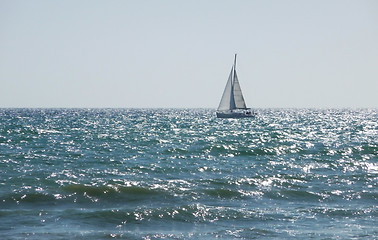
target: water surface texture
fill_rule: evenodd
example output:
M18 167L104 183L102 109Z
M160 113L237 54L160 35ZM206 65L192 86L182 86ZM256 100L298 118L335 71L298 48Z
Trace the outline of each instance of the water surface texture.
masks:
M346 110L284 109L260 109L256 119L216 119L214 110L190 109L0 109L0 239L244 239L373 239L378 237L378 109Z

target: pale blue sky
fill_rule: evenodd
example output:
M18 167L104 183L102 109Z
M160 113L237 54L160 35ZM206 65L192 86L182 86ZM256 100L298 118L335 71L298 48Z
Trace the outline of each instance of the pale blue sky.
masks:
M238 53L238 76L248 107L300 107L336 108L345 107L378 107L378 1L319 0L313 1L292 0L288 1L219 0L191 1L166 0L110 1L15 1L1 0L0 5L0 107L160 107L169 108L174 107L217 108L233 61L233 54Z

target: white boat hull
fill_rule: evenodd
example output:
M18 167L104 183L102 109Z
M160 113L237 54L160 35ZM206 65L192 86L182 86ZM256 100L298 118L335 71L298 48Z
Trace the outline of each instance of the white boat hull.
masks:
M255 117L257 114L254 112L248 111L250 110L247 110L243 111L217 111L216 114L217 118L244 118Z

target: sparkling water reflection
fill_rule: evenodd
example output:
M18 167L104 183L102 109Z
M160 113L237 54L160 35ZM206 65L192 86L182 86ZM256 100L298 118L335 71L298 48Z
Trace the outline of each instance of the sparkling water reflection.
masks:
M373 238L378 235L377 225L378 135L377 110L371 109L350 110L278 109L260 109L256 119L216 119L213 110L199 109L1 109L0 114L0 167L2 172L0 182L0 236L5 239L34 238L42 239L71 238L97 239L110 238L141 239L225 239L278 238L282 239L325 238Z

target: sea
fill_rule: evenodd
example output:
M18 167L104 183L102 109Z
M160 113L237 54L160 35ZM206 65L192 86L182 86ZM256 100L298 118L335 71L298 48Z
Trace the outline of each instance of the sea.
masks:
M217 119L213 109L0 109L0 239L255 239L378 239L378 109L258 109L256 118L232 119Z

